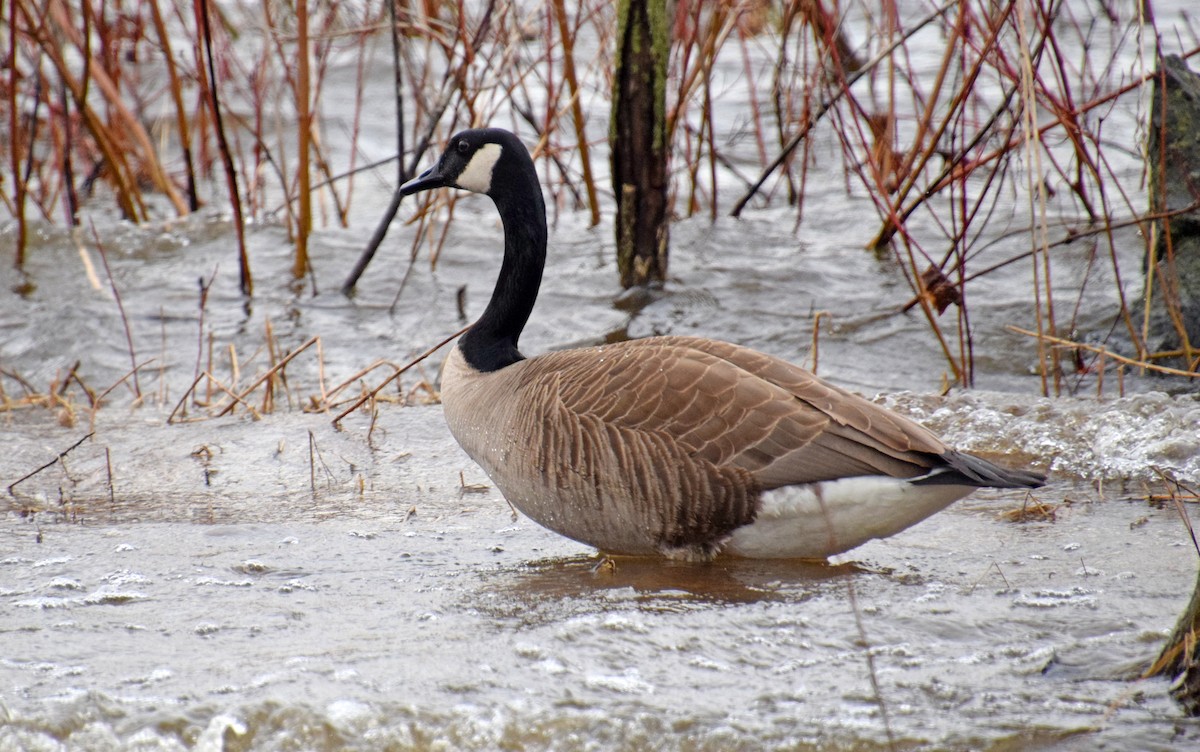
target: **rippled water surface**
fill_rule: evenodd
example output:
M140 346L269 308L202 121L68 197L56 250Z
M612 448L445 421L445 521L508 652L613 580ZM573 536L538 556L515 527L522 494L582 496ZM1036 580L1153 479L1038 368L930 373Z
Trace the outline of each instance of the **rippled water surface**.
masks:
M886 403L931 425L954 444L1008 461L1047 464L1058 480L1034 497L983 491L893 539L869 544L826 565L724 561L705 566L626 560L599 567L590 550L516 517L444 430L438 405L382 403L376 418L356 412L336 431L329 415L299 410L319 382L318 359L298 357L289 377L293 403L255 421L244 415L165 424L194 370L198 312L190 279L229 252L225 233L196 219L159 237L125 229L116 268L145 353L164 358L164 373L144 372L145 406L131 407L128 392L95 413L94 435L50 467L15 486L0 526L1 748L286 749L865 749L899 747L1006 749L1190 749L1200 741L1200 727L1180 715L1159 680L1131 681L1155 654L1187 600L1198 560L1174 507L1142 500L1155 465L1195 480L1200 400L1143 383L1127 397L1056 399L984 390L929 396L937 354L925 348L921 323L896 318L885 336L868 325L823 334L821 372L856 388L887 391ZM469 308L477 309L494 264L487 220L435 272L417 265L395 315L386 308L403 265L389 260L359 300L267 289L247 312L230 289L216 289L208 314L217 344L248 354L264 344L266 318L287 348L320 334L327 383L338 383L381 356L401 362L458 326L454 291L467 283ZM681 255L680 283L628 327L710 332L804 360L811 331L789 319L785 286L808 291L795 305L805 312L825 283L844 292L886 275L856 254L835 268L798 263L768 220L746 223L767 246L750 259L703 249L723 236L688 223L699 261ZM128 355L111 299L83 284L73 248L52 236L34 257L39 289L29 300L6 298L6 364L40 385L81 359L80 374L97 384L112 383L127 369ZM527 338L530 351L601 337L627 321L612 305L611 269L598 260L590 230L559 228L547 291ZM46 463L89 432L89 412L32 408L4 414L4 485ZM354 253L357 235L333 231L322 238L315 264L328 277ZM260 267L287 264L280 231L265 227L253 235ZM1053 507L1053 515L1018 524L1004 516L1037 501ZM1019 365L998 377L1011 388L1032 379ZM878 286L845 306L870 309Z
M897 265L862 252L874 213L865 199L845 196L840 175L825 176L840 190L812 193L800 231L789 208L755 209L738 221L684 220L674 226L669 290L632 316L618 305L608 223L591 230L565 210L554 225L545 290L521 344L530 353L622 336L685 332L732 340L811 365L822 375L919 419L957 446L1006 462L1050 470L1053 483L1033 495L982 491L910 530L837 557L832 563L608 561L517 516L450 438L432 394L440 353L385 392L376 415L353 413L335 430L330 412L306 412L318 397L381 358L401 365L463 325L483 308L498 264L499 227L486 199L465 198L436 269L423 255L406 275L411 229L398 223L353 300L337 293L387 195L366 195L352 230L323 229L312 242L315 287L287 285L290 247L283 228L260 224L249 231L258 292L250 303L238 295L231 226L213 213L142 228L100 222L99 231L125 305L136 352L132 357L108 283L90 284L85 261L100 261L62 230L41 229L30 251L30 293L0 293L0 366L43 394L73 371L95 393L113 388L94 414L73 380L65 401L0 413L0 513L0 749L117 749L759 750L776 749L1192 750L1200 747L1200 724L1182 716L1161 680L1139 680L1188 600L1199 558L1174 505L1161 499L1160 471L1200 483L1200 400L1186 383L1125 374L1123 397L1114 372L1072 377L1075 396L1042 399L1033 347L1004 325L1031 326L1030 267L1017 263L980 281L971 304L979 388L938 397L946 365L923 320L896 311L909 295ZM202 367L245 389L268 362L319 337L290 363L269 408L259 388L232 417L178 405ZM1109 329L1114 286L1084 246L1058 250L1055 283L1067 291L1089 280L1077 314L1084 336ZM1139 269L1141 240L1123 237L1124 269ZM382 381L382 368L353 383L339 399ZM1029 245L1020 234L998 242L1014 255ZM214 279L201 319L198 279ZM25 389L7 377L6 396L19 401ZM814 354L813 314L826 311ZM134 397L130 361L142 364Z
M983 492L889 541L871 543L829 565L724 561L702 566L625 559L601 566L586 549L514 517L497 494L459 489L457 470L475 475L447 440L428 439L439 430L437 408L413 408L381 420L388 450L365 452L355 438L332 435L317 418L288 417L200 431L149 428L152 443L173 444L127 469L120 500L26 520L11 513L0 531L0 598L3 602L3 748L52 748L55 739L77 748L233 748L636 749L887 748L889 733L906 746L999 749L1188 749L1200 739L1200 726L1181 717L1159 681L1130 681L1154 654L1184 603L1195 572L1195 555L1173 509L1057 484L1038 497L1057 506L1053 519L1015 524L1000 517L1023 503L1010 495ZM308 429L319 435L335 479L310 493L300 444ZM200 438L225 451L207 488L187 451ZM376 487L362 494L346 488L359 463ZM74 471L88 472L86 451Z

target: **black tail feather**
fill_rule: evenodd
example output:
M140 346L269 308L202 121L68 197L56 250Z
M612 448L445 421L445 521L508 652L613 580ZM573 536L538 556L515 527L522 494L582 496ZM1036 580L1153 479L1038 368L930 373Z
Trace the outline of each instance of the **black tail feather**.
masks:
M933 469L925 475L910 480L917 485L960 485L997 488L1037 488L1043 486L1046 480L1046 474L1028 470L1004 468L976 456L954 451L950 451L938 457L944 464Z

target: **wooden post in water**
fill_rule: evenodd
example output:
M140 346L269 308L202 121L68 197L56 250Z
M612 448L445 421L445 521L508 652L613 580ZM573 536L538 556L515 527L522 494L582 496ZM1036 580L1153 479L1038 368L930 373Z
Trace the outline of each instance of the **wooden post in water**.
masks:
M1163 217L1153 223L1152 243L1147 260L1142 315L1142 334L1150 351L1169 349L1182 360L1186 369L1196 371L1200 365L1200 184L1195 176L1200 175L1200 75L1190 70L1180 56L1169 56L1159 60L1159 74L1156 78L1148 140L1151 213ZM1200 573L1190 600L1163 650L1146 674L1164 676L1173 680L1171 693L1189 715L1200 716ZM1185 504L1177 503L1195 543L1195 531L1186 519Z
M1153 223L1152 241L1145 267L1144 295L1139 310L1142 329L1140 335L1150 353L1172 353L1183 370L1200 369L1200 179L1200 75L1189 69L1184 58L1172 55L1160 59L1152 98L1148 145L1151 214L1161 217Z
M667 271L669 231L667 197L667 165L669 142L666 126L665 95L670 36L667 0L619 0L616 61L610 131L612 181L617 200L615 231L620 282L626 288L663 283Z

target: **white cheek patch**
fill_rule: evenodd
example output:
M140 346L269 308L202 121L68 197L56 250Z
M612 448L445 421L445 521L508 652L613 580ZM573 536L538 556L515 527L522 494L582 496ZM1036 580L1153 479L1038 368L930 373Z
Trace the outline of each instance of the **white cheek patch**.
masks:
M486 193L490 190L492 177L494 168L501 155L502 148L499 144L488 143L479 148L456 180L457 187L479 193Z

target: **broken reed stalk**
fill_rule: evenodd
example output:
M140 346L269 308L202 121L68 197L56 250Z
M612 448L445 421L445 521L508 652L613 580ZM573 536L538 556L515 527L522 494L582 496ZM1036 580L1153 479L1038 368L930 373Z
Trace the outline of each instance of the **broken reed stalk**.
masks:
M866 631L857 597L855 583L853 578L846 578L846 587L849 606L853 614L858 635L858 643L861 647L868 671L868 676L872 689L872 693L878 707L883 724L889 750L897 750L896 739L891 720L889 709L881 688L877 667L874 658L875 652L872 647Z
M156 403L160 406L166 406L168 397L167 371L170 360L168 356L168 343L165 306L159 305L160 336L160 349L158 374L159 388Z
M207 338L207 353L206 370L211 374L214 369L214 347L215 337L214 333L210 331ZM212 400L212 381L210 380L206 386L204 406L210 405Z
M0 375L8 378L16 382L25 391L25 398L30 398L37 394L38 390L16 371L11 371L0 368ZM2 381L0 381L0 394L3 394L6 404L11 401L7 393L3 390Z
M207 375L207 370L196 375L190 387L184 391L174 408L168 416L166 420L166 424L173 424L177 415L182 414L186 419L186 403L189 397L193 394L201 379Z
M106 473L106 485L108 492L110 506L115 502L115 492L113 478L113 473L110 447L106 446L105 449Z
M901 45L921 30L941 17L962 0L949 0L908 29L859 68L851 73L827 99L822 101L816 110L808 116L800 128L788 141L769 165L764 168L757 179L735 205L730 216L738 217L752 198L759 192L769 177L785 163L795 149L824 116L849 90L856 82L889 57Z
M198 279L199 291L199 307L197 337L197 352L194 369L194 375L198 382L204 350L204 337L208 295L217 274L215 269L207 281L202 277ZM211 368L211 355L210 357L210 370ZM184 409L186 415L186 405Z
M474 125L479 118L479 114L474 112L474 98L479 95L468 83L469 73L479 67L490 70L490 66L476 66L477 50L485 49L488 37L494 30L493 15L497 5L496 0L488 0L481 13L479 24L472 33L462 17L463 5L458 5L459 22L451 26L455 36L445 37L442 29L413 29L423 35L431 47L442 49L447 63L438 82L420 78L420 90L441 92L430 105L421 109L426 124L417 134L407 166L401 166L401 183L416 172L438 132L443 116L452 103L456 104L454 122L463 117L462 110L466 110L466 120ZM385 237L403 199L397 190L392 196L391 202L342 287L342 294L352 294L356 285ZM401 89L396 83L397 113L400 108ZM396 77L401 77L400 66L396 57ZM416 104L422 104L421 97L415 97ZM456 55L457 48L462 48L462 55ZM506 66L495 66L502 73Z
M1057 348L1077 349L1094 353L1122 364L1166 375L1194 378L1200 377L1200 362L1191 370L1184 370L1159 365L1143 360L1138 360L1124 356L1102 347L1086 343L1077 342L1039 332L1027 330L1016 326L1008 325L1006 329L1015 333L1037 338ZM1176 356L1181 353L1167 353L1159 355L1165 357Z
M25 209L26 197L26 183L20 179L22 158L22 135L25 131L20 126L18 99L19 90L17 58L18 25L17 4L15 0L9 4L9 22L8 77L9 153L12 173L14 177L12 210L17 226L14 265L17 269L24 269L26 257L27 233Z
M167 68L170 92L175 110L177 134L185 170L188 207L193 212L199 208L195 170L192 154L191 133L187 112L183 100L181 82L165 22L157 0L151 0L149 4L154 26Z
M395 371L399 368L389 361L383 360L378 360L368 366L361 369L353 375L345 380L323 395L326 406L332 406L331 400L335 399L339 393L375 369L385 366L391 366Z
M275 375L278 358L278 344L273 332L271 321L268 317L265 322L265 341L268 357L268 372L269 376L264 382L264 386L261 410L265 415L274 412L274 398L277 379Z
M810 372L816 376L819 362L819 345L820 323L823 318L832 318L831 314L827 311L817 311L813 314L812 327L811 354L811 365Z
M313 498L315 499L317 495L315 480L315 461L314 457L315 447L315 436L310 428L308 431L308 443L310 466L310 487Z
M471 327L465 326L427 350L396 371L382 382L373 390L362 396L349 407L337 415L332 422L335 428L340 428L340 421L356 410L369 400L373 400L384 387L446 345L467 331Z
M297 42L297 72L295 88L295 102L298 120L297 173L299 206L298 229L295 241L295 250L292 274L295 279L303 278L308 268L308 239L312 229L312 216L310 174L310 141L312 129L310 90L308 19L308 0L299 0L296 4Z
M99 394L95 394L75 376L77 381L89 397L90 405L90 415L89 419L90 425L94 427L97 414L105 398L118 387L123 384L142 369L154 362L154 357L144 361L125 373L121 377Z
M847 163L853 164L861 182L871 193L871 197L884 215L885 225L899 230L904 252L896 251L901 270L917 294L914 304L920 304L922 312L952 372L955 383L970 385L973 379L967 316L961 288L955 297L959 313L958 355L956 356L937 318L945 308L939 303L935 313L929 297L934 297L926 287L926 274L921 271L923 264L933 264L917 241L896 221L895 212L900 200L889 200L888 196L899 182L901 194L911 188L916 175L924 168L924 162L937 147L963 99L963 89L959 90L949 114L941 122L918 164L917 171L910 167L921 143L921 125L913 148L906 150L907 157L896 157L893 150L895 111L895 68L889 56L888 75L888 108L883 115L870 113L852 94L848 96L851 108L864 113L873 142L869 142L862 128L842 128L843 132L857 133L858 141L852 145L847 135L841 139ZM946 69L957 48L954 40L960 37L965 14L960 12L931 93L926 95L928 114L936 106ZM865 163L855 163L852 156L859 150L868 150L871 156ZM960 238L956 238L951 251L961 254ZM889 36L895 34L894 22L886 30ZM940 283L946 284L944 276L938 276Z
M359 280L382 243L403 200L398 188L415 173L416 167L424 157L431 143L439 121L451 101L453 92L447 85L453 76L464 75L463 71L448 66L440 85L436 90L441 92L439 99L428 111L425 132L417 137L409 164L404 163L405 145L405 128L403 87L404 69L401 63L402 51L399 22L395 10L395 4L400 0L388 0L392 24L393 78L397 125L397 182L390 203L367 244L341 288L343 295L352 295ZM482 40L482 27L475 42ZM415 99L419 104L420 98Z
M249 298L253 293L253 281L246 244L241 202L232 152L225 133L217 88L217 80L212 44L212 29L210 19L209 0L195 0L193 5L198 27L202 30L201 34L206 65L198 68L201 86L207 95L206 100L213 120L229 196L238 248L239 281L241 293Z
M287 366L289 362L320 339L319 336L312 336L295 350L289 353L256 380L248 387L237 395L237 401L241 402L259 386L270 379L274 378L279 371ZM237 402L227 406L218 413L216 417L221 417L231 412Z
M595 227L600 223L600 208L591 168L588 140L585 127L585 118L579 98L579 86L574 65L574 33L570 30L564 0L554 0L553 7L563 51L563 73L570 91L571 101L571 111L576 133L577 145L582 166L582 176L587 194L590 213L590 226Z
M108 279L121 319L126 338L128 350L132 367L133 383L136 400L140 402L142 395L140 388L140 383L137 372L138 368L135 346L129 320L125 310L121 296L107 258L107 254L93 223L89 220L90 229Z
M321 177L320 184L327 190L315 193L318 199L327 195L332 203L333 212L339 223L346 227L349 208L349 193L344 199L333 177L334 172L321 137L321 118L317 115L327 74L334 59L334 47L331 40L341 34L360 40L358 70L362 70L364 57L363 42L366 32L358 30L342 32L336 28L343 7L341 2L333 2L325 5L325 12L319 15L323 23L314 36L306 19L305 28L310 44L298 45L309 53L307 66L313 69L299 78L307 81L306 116L309 147L306 154L310 162L310 171L314 165ZM361 76L358 83L353 111L355 125L347 146L352 164L358 147L357 122L362 109ZM317 191L317 186L310 176L308 189L310 197ZM313 219L311 206L308 232L311 236ZM368 18L364 26L369 29L375 25ZM316 279L309 276L316 296ZM312 272L306 253L306 272Z
M16 486L43 471L62 461L66 455L94 436L94 430L82 437L70 446L56 455L53 459L23 476L7 486L7 490L10 496L15 496L14 490Z
M175 407L169 415L166 422L170 424L187 421L185 406L188 397L193 394L201 379L206 379L209 389L215 388L230 397L234 404L239 404L250 412L252 419L257 420L262 419L262 414L251 404L247 402L235 392L233 387L226 385L214 376L208 369L199 374L188 389L177 403ZM178 422L175 418L183 412Z
M318 380L319 395L319 404L323 406L328 404L328 395L326 387L325 368L325 360L323 348L323 340L318 339L317 344Z
M79 200L75 185L73 165L74 137L71 129L68 125L70 117L70 99L64 82L60 78L58 87L59 103L62 115L59 122L54 124L55 144L58 153L64 191L64 213L67 226L78 227Z
M111 117L115 115L117 121L116 128L132 141L127 147L134 147L139 166L159 192L165 195L180 215L187 214L187 206L166 173L149 136L141 122L129 109L117 83L108 74L103 65L91 64L90 39L83 39L68 15L64 2L55 1L48 4L48 18L54 22L56 32L66 38L77 50L86 55L87 65L85 69L103 96L106 107ZM86 2L82 11L86 16L90 11Z
M970 93L998 39L1001 28L998 23L987 28L983 43L970 69L947 107L947 112L935 129L932 124L934 115L941 104L939 95L956 52L962 49L960 45L965 32L967 6L961 6L958 21L951 28L951 35L924 112L918 120L917 131L913 139L914 148L906 150L906 157L899 172L903 179L889 204L889 214L883 227L867 246L877 251L881 250L912 211L902 211L901 207L914 189L929 162L940 153L941 139L957 115L967 105ZM1017 0L1010 1L999 17L1006 18ZM927 194L918 199L918 204L928 198ZM979 130L981 135L987 132L987 127ZM1005 97L1005 112L1009 97ZM922 150L917 148L922 144L927 144Z
M87 77L79 78L74 76L64 54L65 46L52 34L49 24L43 23L40 10L28 8L28 0L13 0L11 7L20 10L39 49L56 69L63 84L71 94L84 125L108 169L104 174L114 185L114 197L125 218L136 222L145 218L146 210L135 175L126 156L126 149L115 141L115 129L108 128L87 100ZM84 55L85 73L91 66L91 55Z
M1031 203L1031 216L1036 218L1034 257L1031 268L1034 297L1034 313L1039 335L1037 339L1039 368L1043 396L1050 396L1048 374L1054 377L1054 394L1059 395L1061 386L1061 367L1057 349L1045 347L1047 340L1041 335L1056 336L1048 243L1046 188L1042 168L1043 145L1036 121L1038 110L1035 67L1037 63L1031 50L1026 6L1021 2L1016 8L1020 72L1020 95L1025 149L1031 166L1026 172L1027 194ZM1039 268L1038 260L1039 251L1042 263ZM1045 297L1043 302L1043 281Z

